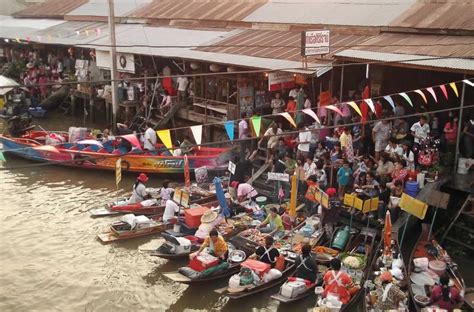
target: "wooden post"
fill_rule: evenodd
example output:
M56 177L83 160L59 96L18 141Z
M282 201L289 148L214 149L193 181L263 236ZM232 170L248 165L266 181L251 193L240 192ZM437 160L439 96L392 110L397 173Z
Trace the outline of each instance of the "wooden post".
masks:
M341 75L340 88L339 99L341 103L343 101L342 97L343 95L343 91L344 75L344 63L343 61L341 68Z

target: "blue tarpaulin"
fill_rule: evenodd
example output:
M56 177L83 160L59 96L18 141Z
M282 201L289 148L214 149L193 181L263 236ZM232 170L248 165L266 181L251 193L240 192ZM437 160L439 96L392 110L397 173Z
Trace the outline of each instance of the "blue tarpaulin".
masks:
M230 215L230 209L227 204L222 186L222 184L221 180L217 177L215 177L213 181L214 185L215 185L216 195L217 198L220 206L222 210L222 215L223 213L224 217L229 217Z

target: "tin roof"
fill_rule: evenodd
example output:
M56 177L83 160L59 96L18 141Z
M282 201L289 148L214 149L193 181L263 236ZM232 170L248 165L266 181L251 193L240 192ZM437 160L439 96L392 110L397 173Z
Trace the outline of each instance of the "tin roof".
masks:
M63 20L41 19L27 19L29 18L16 19L10 16L0 16L0 38L16 39L27 40L27 38L33 39L37 31L58 25L58 24L62 24L65 22Z
M141 8L134 12L131 16L137 18L160 19L180 19L203 20L236 21L240 21L252 12L264 4L267 0L154 0L152 3Z
M74 9L66 14L66 16L97 16L108 17L109 9L107 0L89 0L88 2ZM145 5L150 4L153 0L114 0L114 15L117 17L123 17Z
M420 1L409 8L408 10L391 22L389 26L400 27L418 28L439 29L451 29L474 30L474 1L470 0L426 0L424 1Z
M386 0L359 0L355 1L339 0L272 0L253 11L242 21L258 23L280 23L293 24L332 25L376 26L386 26L416 2L416 0L406 0L402 1Z
M32 17L37 18L41 17L50 18L58 18L63 19L64 15L73 10L86 3L88 0L50 0L43 3L39 3L28 7L23 10L14 13L13 16L18 17Z

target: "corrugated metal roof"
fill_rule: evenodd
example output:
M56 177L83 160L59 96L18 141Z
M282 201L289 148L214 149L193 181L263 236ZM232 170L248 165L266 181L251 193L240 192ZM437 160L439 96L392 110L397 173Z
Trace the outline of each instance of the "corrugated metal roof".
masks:
M45 29L36 32L31 40L43 43L49 44L72 45L86 44L101 38L109 38L108 27L108 23L98 22L76 21L68 21L61 24Z
M43 3L39 3L35 5L30 6L23 10L17 12L12 15L19 17L34 17L57 18L63 18L65 14L66 14L87 2L87 0L50 0Z
M262 6L246 17L243 21L252 22L297 24L330 25L346 25L369 26L386 26L416 2L416 0L404 0L403 2L391 0L360 0L356 1L338 0L293 0L274 0Z
M20 19L16 19L10 16L0 16L0 37L3 38L14 39L18 38L24 40L26 40L28 36L32 41L37 31L51 27L59 24L63 24L65 22L61 20L35 19L30 19L24 18Z
M474 2L471 0L463 0L447 1L438 0L434 1L425 1L414 4L410 9L390 23L390 26L416 28L443 29L451 29L474 30Z
M464 72L474 72L474 59L456 58L450 58L440 59L436 57L430 56L407 54L401 54L382 52L366 51L349 49L336 54L336 56L346 58L366 61L367 60L373 61L390 62L433 68L458 70Z
M292 61L301 62L301 32L293 31L279 31L257 30L244 30L239 31L225 39L215 43L210 47L197 48L196 50L202 51L222 53L243 55ZM330 42L332 47L329 54L325 55L323 59L330 60L334 54L345 49L349 46L360 43L370 37L367 35L359 35L331 33ZM321 58L312 57L308 57L308 61L321 62Z
M108 1L106 0L89 0L88 2L78 7L71 11L66 14L68 16L103 16L107 17L109 12ZM152 0L114 0L114 13L116 17L121 17L128 16L132 12L147 4L151 4Z
M137 18L162 19L181 19L204 20L235 21L240 21L252 12L264 4L267 0L156 0L150 4L143 7L130 15Z

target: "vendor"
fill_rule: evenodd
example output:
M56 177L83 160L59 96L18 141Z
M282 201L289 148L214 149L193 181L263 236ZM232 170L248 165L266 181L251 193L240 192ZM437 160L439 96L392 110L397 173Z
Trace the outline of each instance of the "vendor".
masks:
M273 207L271 208L270 209L270 213L264 221L259 225L256 227L263 233L269 233L269 235L273 235L279 232L281 233L284 232L284 228L281 216L278 213L278 212L277 208Z
M144 173L140 173L140 174L137 178L135 183L133 186L132 195L129 200L129 204L138 203L145 200L150 198L150 194L146 191L146 187L144 183L148 182L148 176Z
M393 278L391 273L389 271L385 271L380 274L381 288L377 292L377 301L375 304L376 311L398 310L400 301L406 300L406 294L397 286L392 283Z
M257 259L262 262L269 264L273 267L275 266L276 262L277 259L280 255L279 251L273 245L274 241L273 237L269 236L265 236L265 246L260 246L256 248L255 253L250 256L249 258L253 259Z
M202 215L200 219L201 223L198 229L194 235L195 236L203 240L207 237L208 237L210 233L215 226L221 222L218 218L218 214L215 212L209 209Z
M198 251L190 254L190 258L192 259L198 256L202 252L203 252L205 248L209 247L209 254L217 257L222 260L227 260L228 256L228 246L223 237L219 235L218 230L214 229L208 234L210 235L206 238Z
M440 277L440 285L435 285L432 290L431 295L431 304L435 305L442 309L446 309L448 311L452 311L459 302L460 304L463 300L458 290L454 287L449 286L449 278L446 274Z
M315 283L317 278L318 271L318 267L316 261L312 258L311 253L311 247L308 243L302 246L302 255L296 259L297 268L294 276L300 278L310 281L311 283Z
M177 212L178 213L180 211L179 206L173 201L169 199L165 202L165 209L163 215L163 221L165 224L169 224L175 217Z
M324 275L323 282L324 288L323 297L326 297L330 294L338 297L342 304L346 304L350 301L351 295L349 291L350 288L354 287L353 281L349 275L341 270L341 260L336 258L331 260L330 265L331 269Z
M242 202L247 199L252 202L255 202L257 197L258 193L255 188L251 185L247 183L239 183L237 187L237 194L238 202Z

